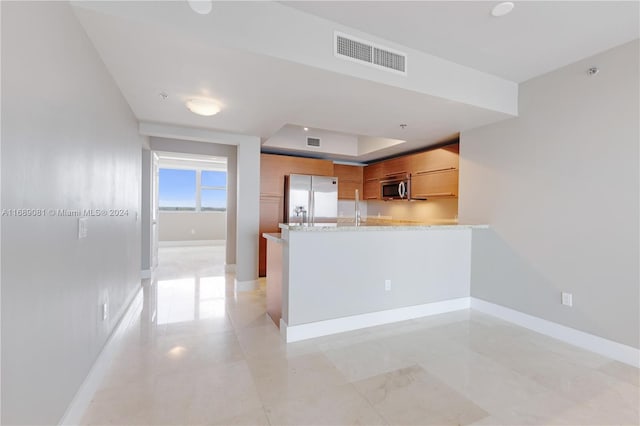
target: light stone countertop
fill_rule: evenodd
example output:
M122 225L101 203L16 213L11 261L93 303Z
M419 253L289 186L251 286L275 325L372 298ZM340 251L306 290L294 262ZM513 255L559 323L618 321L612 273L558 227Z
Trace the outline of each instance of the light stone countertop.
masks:
M338 223L320 223L311 225L291 224L279 224L279 228L291 231L318 232L333 232L356 231L399 231L422 230L450 230L473 229L486 229L490 227L486 224L432 224L410 223L393 224L393 223L382 224L378 223L371 224L363 223L356 225L352 222L340 222Z
M280 243L284 241L282 240L281 236L281 233L263 233L262 235L265 239L276 242Z

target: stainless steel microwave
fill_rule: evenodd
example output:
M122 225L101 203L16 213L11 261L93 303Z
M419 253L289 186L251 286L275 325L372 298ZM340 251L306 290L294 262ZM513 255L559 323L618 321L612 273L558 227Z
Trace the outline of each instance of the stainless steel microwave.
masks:
M383 200L410 199L410 175L398 175L382 181L380 182L381 186L381 197Z

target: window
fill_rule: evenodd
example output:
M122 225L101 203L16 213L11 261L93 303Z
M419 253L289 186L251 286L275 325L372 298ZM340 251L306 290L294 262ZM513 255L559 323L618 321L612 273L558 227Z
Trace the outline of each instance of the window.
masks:
M227 171L220 171L196 169L179 169L159 168L159 209L163 211L226 211L227 199Z
M213 171L203 170L201 173L201 187L200 185L201 195L200 199L201 203L201 211L226 211L226 202L227 198L226 183L227 175L225 171Z
M165 211L196 211L196 171L185 169L161 169L159 171L159 209Z

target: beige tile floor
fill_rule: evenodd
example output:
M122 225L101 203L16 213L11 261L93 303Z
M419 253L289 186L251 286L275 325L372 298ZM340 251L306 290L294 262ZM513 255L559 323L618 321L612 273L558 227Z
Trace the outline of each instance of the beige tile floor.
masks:
M255 292L233 293L233 276L223 273L224 247L162 248L156 281L144 283L145 302L139 320L129 328L108 373L83 418L83 424L327 425L631 425L640 423L639 370L476 312L462 311L289 344L283 343L274 324L266 317L264 283Z

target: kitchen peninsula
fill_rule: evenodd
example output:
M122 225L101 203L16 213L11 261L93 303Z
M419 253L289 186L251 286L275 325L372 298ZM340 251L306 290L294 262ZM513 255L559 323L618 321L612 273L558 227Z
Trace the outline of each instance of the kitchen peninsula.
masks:
M268 245L268 263L271 255L277 264L268 267L267 280L267 302L269 315L278 323L285 340L289 342L450 311L468 308L470 292L471 243L473 229L488 227L485 225L422 225L418 224L378 225L335 223L310 225L280 224L281 234L264 234Z

